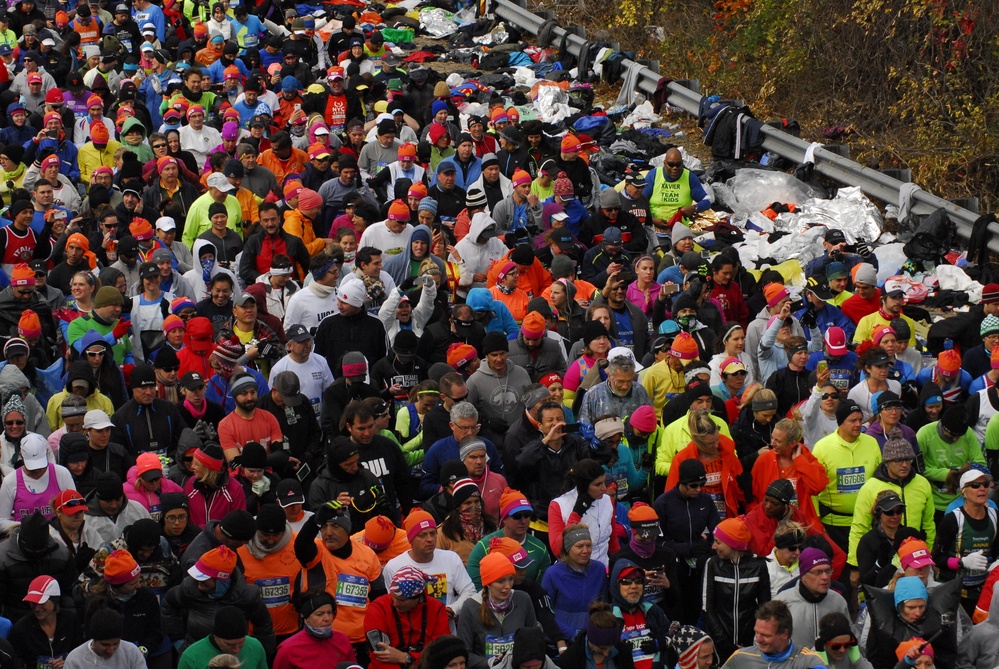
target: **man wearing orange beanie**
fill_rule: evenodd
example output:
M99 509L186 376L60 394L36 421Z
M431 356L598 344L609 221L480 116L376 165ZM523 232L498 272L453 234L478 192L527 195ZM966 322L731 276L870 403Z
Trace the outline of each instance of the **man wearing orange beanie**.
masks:
M65 260L57 265L49 272L47 285L53 286L69 296L70 292L70 285L73 275L80 271L88 271L97 266L97 259L95 255L90 249L89 241L85 235L78 232L69 235L65 245Z
M566 361L559 346L554 340L547 337L547 324L545 318L538 311L530 311L523 319L518 337L510 343L509 360L527 371L533 383L537 383L540 378L551 372L563 373L566 368Z
M479 563L489 550L494 540L503 539L514 541L523 548L531 559L530 563L525 565L525 577L540 584L543 574L551 564L551 557L546 545L536 537L528 533L533 512L533 508L524 494L518 490L506 488L500 498L499 530L485 536L473 547L467 562L467 571L477 589L482 585L479 574Z
M80 170L80 179L89 186L93 170L102 166L115 168L115 153L122 144L113 138L107 126L100 118L90 122L88 135L90 140L81 146L78 152L78 158Z
M428 584L428 596L436 598L445 604L449 617L453 620L461 610L462 606L475 595L475 587L457 553L449 550L437 549L437 524L429 513L416 507L403 522L411 546L410 550L390 560L383 569L383 579L387 590L395 573L405 567L413 567L435 578Z
M385 516L376 516L366 522L363 530L352 535L350 540L366 546L374 551L383 567L393 558L409 550L411 547L407 538L406 531L395 526L390 519Z
M386 220L369 225L363 232L358 242L359 248L368 247L373 247L378 249L388 256L396 256L410 249L410 240L415 229L410 223L411 216L409 206L402 200L394 200L389 207Z

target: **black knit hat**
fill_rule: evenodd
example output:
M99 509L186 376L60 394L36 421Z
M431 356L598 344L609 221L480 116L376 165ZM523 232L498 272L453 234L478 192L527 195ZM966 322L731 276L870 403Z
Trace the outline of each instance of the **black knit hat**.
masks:
M434 640L425 650L423 655L426 659L425 668L430 669L445 669L456 657L470 658L465 642L456 636L444 635Z
M445 488L457 480L468 476L467 468L461 460L457 459L453 459L443 463L440 472L440 480L441 486Z
M773 498L785 505L790 504L795 496L795 492L793 484L788 479L777 479L770 484L767 489L765 495Z
M21 522L17 537L17 544L19 549L28 556L37 555L47 549L49 540L49 527L47 519L37 510Z
M245 468L258 469L265 469L267 466L267 453L263 446L256 442L246 442L240 455L240 465Z
M339 436L333 440L329 448L329 462L339 465L354 456L358 452L358 448L356 444L348 438L344 436Z
M124 496L123 483L120 477L116 472L110 471L101 474L98 478L95 490L98 499L106 501L120 499Z
M269 503L261 506L257 514L256 519L257 527L258 531L269 534L281 534L285 531L287 522L285 513L281 506L276 503Z
M250 541L254 536L257 530L256 523L252 515L248 512L244 510L234 510L225 515L220 523L219 528L222 533L231 539L238 541Z
M213 631L213 635L223 640L227 641L241 639L247 636L248 632L248 623L245 615L241 609L232 605L219 608L216 612L214 620Z
M487 356L491 353L500 351L509 352L509 343L506 337L503 333L495 332L489 332L484 336L482 343L482 354Z
M593 341L601 337L606 337L610 340L610 334L602 322L594 320L584 323L582 338L584 345L588 346Z

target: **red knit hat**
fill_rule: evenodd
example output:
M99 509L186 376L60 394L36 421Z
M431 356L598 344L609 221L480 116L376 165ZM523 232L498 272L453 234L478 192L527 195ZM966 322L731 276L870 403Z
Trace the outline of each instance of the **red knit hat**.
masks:
M139 575L141 570L138 564L131 554L127 550L119 549L114 551L105 559L104 568L104 580L113 585L122 585L129 582Z
M314 209L322 207L323 201L322 197L315 191L304 187L299 194L298 209L301 211Z

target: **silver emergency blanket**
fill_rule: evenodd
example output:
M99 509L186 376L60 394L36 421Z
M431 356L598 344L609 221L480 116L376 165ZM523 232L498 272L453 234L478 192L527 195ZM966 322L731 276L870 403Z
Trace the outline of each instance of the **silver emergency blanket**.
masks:
M420 11L420 19L421 25L430 37L437 38L447 37L456 32L458 27L453 14L443 9L437 8L426 8Z
M538 91L534 104L538 114L538 118L547 123L556 123L571 115L573 112L568 103L568 93L557 86L541 86Z

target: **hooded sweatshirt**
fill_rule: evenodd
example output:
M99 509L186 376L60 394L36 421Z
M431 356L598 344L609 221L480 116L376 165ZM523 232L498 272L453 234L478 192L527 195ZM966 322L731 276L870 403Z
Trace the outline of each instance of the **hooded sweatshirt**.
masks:
M492 262L501 259L508 251L506 245L495 236L498 231L498 227L495 221L485 214L476 214L472 218L468 235L458 242L455 248L461 258L461 275L459 281L459 294L473 287L485 287L485 282L473 282L474 274L486 274ZM487 230L491 230L494 235L483 243L478 242L479 237ZM457 257L449 256L449 261L458 262Z
M635 605L629 605L622 596L618 582L621 571L628 567L637 568L635 563L625 558L616 561L611 569L609 590L614 615L623 621L621 640L631 646L635 669L648 669L653 666L659 666L661 659L659 650L653 653L644 652L641 647L643 642L660 640L668 636L670 621L662 610L658 606L643 600Z
M52 432L45 416L45 412L34 395L29 392L22 399L27 414L25 418L27 431L34 432L46 437ZM4 397L8 397L15 392L19 393L22 388L31 388L34 386L16 365L6 364L0 372L0 394Z
M999 656L999 589L994 589L992 593L990 609L985 620L973 626L969 634L964 637L960 646L959 661L958 666L979 669L993 669Z
M466 302L476 313L493 312L493 317L485 326L485 332L500 332L506 335L508 339L516 338L519 333L520 329L506 305L494 299L490 291L484 288L474 288L468 292Z
M522 396L524 391L531 381L526 370L508 361L506 374L501 377L486 364L482 364L478 370L467 380L468 399L478 410L480 415L488 418L496 429L503 429L502 425L510 426L525 411Z
M55 430L62 426L62 403L65 397L70 394L73 382L80 379L86 380L90 385L90 392L85 398L88 411L98 409L105 411L109 416L114 414L115 410L111 400L97 390L92 371L89 364L86 360L77 360L71 365L64 390L52 396L49 401L46 413L51 430Z
M216 246L210 240L202 239L197 239L193 241L192 258L193 269L184 273L183 278L189 291L188 296L197 303L211 296L208 287L209 280L218 274L224 273L230 276L233 282L233 300L238 299L241 293L235 274L229 270L222 267L213 260L208 273L208 281L204 276L204 270L201 264L201 249L209 244ZM218 255L217 249L213 255L216 259Z
M188 321L183 339L185 345L177 353L180 364L177 377L181 377L188 372L197 372L206 380L215 374L208 361L208 357L213 349L213 342L214 330L210 320L203 317L196 317Z
M146 130L142 123L138 118L133 116L128 118L124 123L120 132L121 142L123 147L136 153L140 163L145 163L153 159L154 155L152 150L146 142ZM128 143L126 136L132 129L139 129L142 133L142 138L139 144L133 145Z
M88 504L83 531L83 539L90 547L99 547L120 537L128 527L138 520L145 518L150 518L149 512L139 504L124 499L118 514L112 517L106 514L100 506L99 501L95 495Z

